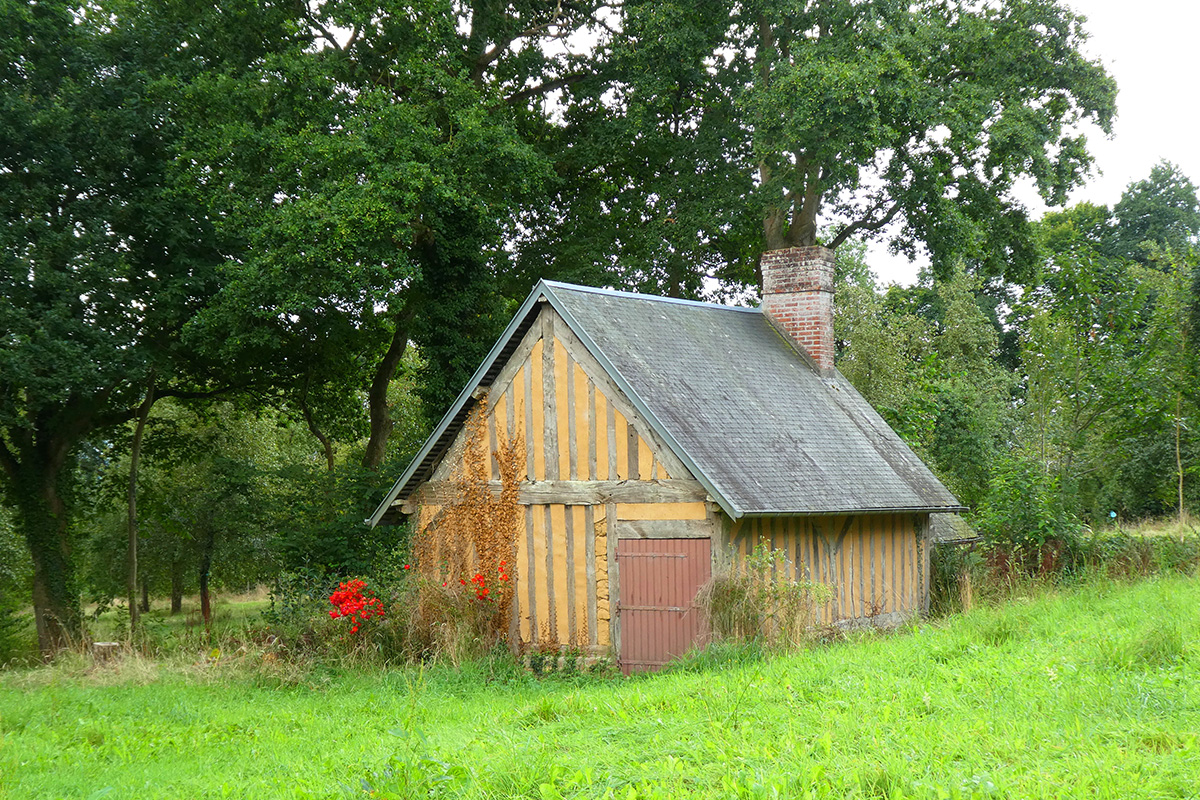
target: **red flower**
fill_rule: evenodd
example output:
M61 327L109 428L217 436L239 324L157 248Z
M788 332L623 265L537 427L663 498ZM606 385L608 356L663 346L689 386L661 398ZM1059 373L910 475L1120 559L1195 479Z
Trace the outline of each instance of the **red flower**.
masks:
M330 601L336 608L330 612L330 618L349 617L353 623L349 633L358 633L361 622L374 617L383 618L385 611L381 600L370 596L364 597L362 592L366 587L366 582L355 578L354 580L342 582L336 591L331 594Z

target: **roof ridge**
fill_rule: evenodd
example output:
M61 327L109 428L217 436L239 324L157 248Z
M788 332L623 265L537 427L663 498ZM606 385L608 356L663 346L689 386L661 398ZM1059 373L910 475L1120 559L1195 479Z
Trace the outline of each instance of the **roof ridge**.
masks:
M608 296L625 298L716 310L726 310L762 314L761 307L736 306L704 301L692 300L607 288L592 287L545 279L541 279L541 283L550 289L561 289Z

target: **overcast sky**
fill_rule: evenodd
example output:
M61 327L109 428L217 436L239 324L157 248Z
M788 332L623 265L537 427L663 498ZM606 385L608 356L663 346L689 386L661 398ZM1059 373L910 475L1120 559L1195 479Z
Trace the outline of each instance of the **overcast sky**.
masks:
M1200 3L1195 0L1064 0L1066 4L1087 18L1085 26L1091 37L1085 49L1090 58L1099 59L1118 84L1118 115L1111 140L1097 129L1088 133L1090 148L1095 158L1095 171L1087 184L1071 194L1071 202L1089 201L1112 206L1130 182L1146 178L1154 164L1163 159L1176 163L1194 183L1200 183L1200 98L1195 88L1200 77ZM911 283L924 262L888 255L884 247L875 243L870 249L870 263L883 282ZM1030 202L1038 217L1044 208Z

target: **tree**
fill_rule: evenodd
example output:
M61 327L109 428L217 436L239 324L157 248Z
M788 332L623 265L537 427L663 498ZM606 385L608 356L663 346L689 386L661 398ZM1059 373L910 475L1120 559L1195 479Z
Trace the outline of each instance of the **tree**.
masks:
M1040 285L1028 287L1014 310L1015 324L1022 330L1023 406L1029 427L1023 435L1047 474L1052 474L1059 491L1073 495L1082 492L1078 502L1093 511L1093 500L1112 490L1103 488L1110 462L1121 449L1114 437L1127 441L1121 418L1145 403L1146 393L1158 391L1148 383L1156 356L1147 323L1154 307L1151 289L1129 262L1105 256L1090 236L1097 215L1091 207L1048 216L1042 222L1043 245L1049 254ZM1082 231L1074 224L1083 219Z
M748 5L740 24L743 53L753 46L754 83L743 102L751 125L766 215L764 229L767 249L816 243L817 217L825 208L847 220L828 245L835 247L851 235L879 230L893 220L903 220L897 244L906 250L923 241L941 266L954 256L978 261L986 273L1020 275L1033 267L1026 214L1011 194L1016 179L1031 176L1048 203L1060 204L1090 164L1083 137L1072 130L1080 121L1093 120L1108 132L1113 114L1114 84L1097 63L1087 61L1078 51L1085 38L1080 18L1049 0L1010 0L996 4L830 0L802 5L766 0Z
M852 238L877 234L894 224L893 246L911 253L922 242L931 249L939 276L959 257L987 275L1031 276L1038 261L1026 212L1011 192L1017 179L1032 178L1048 201L1060 204L1091 163L1079 125L1088 120L1109 131L1116 88L1101 67L1078 53L1085 38L1081 19L1049 0L1009 0L999 3L822 0L800 4L783 0L692 3L632 0L624 3L620 29L604 42L590 77L571 84L563 97L562 126L550 126L542 148L552 152L558 181L552 201L520 219L517 279L524 286L538 274L686 296L738 291L757 282L757 259L762 250L822 242L834 248Z
M570 86L564 98L561 125L547 125L539 146L555 167L549 200L525 210L515 233L518 257L506 284L513 295L522 295L539 276L691 299L754 284L761 227L759 209L747 200L755 191L750 149L737 104L743 75L716 55L729 47L730 4L716 0L685 2L625 2L619 28L596 53L593 75Z
M1200 203L1195 185L1176 165L1163 161L1153 167L1148 178L1130 184L1113 210L1115 223L1105 249L1107 254L1148 264L1155 253L1185 254L1200 235Z
M61 2L29 4L3 4L0 137L0 292L10 301L0 305L0 468L5 493L32 556L35 619L42 651L56 650L79 633L79 597L73 561L68 496L75 447L91 433L133 419L152 372L162 383L159 397L204 390L198 382L179 379L188 372L179 345L182 330L213 289L219 252L211 223L190 202L173 158L180 122L172 112L172 84L185 70L170 54L179 50L180 32L164 24L126 25L132 7L121 4L77 6Z
M1166 421L1172 441L1176 509L1181 525L1186 518L1185 479L1192 463L1190 441L1199 409L1200 399L1196 378L1200 355L1190 311L1197 301L1193 293L1193 276L1199 273L1197 253L1194 249L1180 255L1168 248L1161 251L1151 246L1148 256L1161 268L1146 271L1142 280L1157 289L1157 299L1149 323L1149 339L1155 351L1147 384L1153 388L1149 404L1157 417Z
M979 281L957 264L950 278L936 281L927 271L915 287L890 287L886 293L879 293L868 271L844 248L838 252L839 276L835 321L838 344L838 368L965 504L973 506L983 499L1007 428L1013 379L999 364L998 331L981 306Z
M1187 426L1194 409L1194 345L1189 317L1191 270L1186 253L1177 254L1163 243L1172 238L1187 244L1193 236L1182 221L1197 201L1191 183L1168 165L1158 165L1148 180L1132 183L1118 204L1119 214L1101 206L1083 204L1047 216L1039 226L1041 245L1048 257L1038 286L1028 288L1018 308L1038 309L1022 323L1026 335L1023 359L1028 371L1027 409L1036 410L1039 450L1044 466L1071 468L1060 474L1062 490L1079 492L1079 503L1088 511L1106 514L1110 509L1133 515L1157 514L1186 507L1185 480L1191 444Z

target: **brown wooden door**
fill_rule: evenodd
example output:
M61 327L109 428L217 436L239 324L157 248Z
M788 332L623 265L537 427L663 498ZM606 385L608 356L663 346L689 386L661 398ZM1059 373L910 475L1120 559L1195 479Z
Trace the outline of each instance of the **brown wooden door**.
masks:
M702 614L694 603L698 590L711 578L711 540L706 538L690 539L620 539L616 548L619 579L620 663L623 673L654 670L702 643L707 631Z

